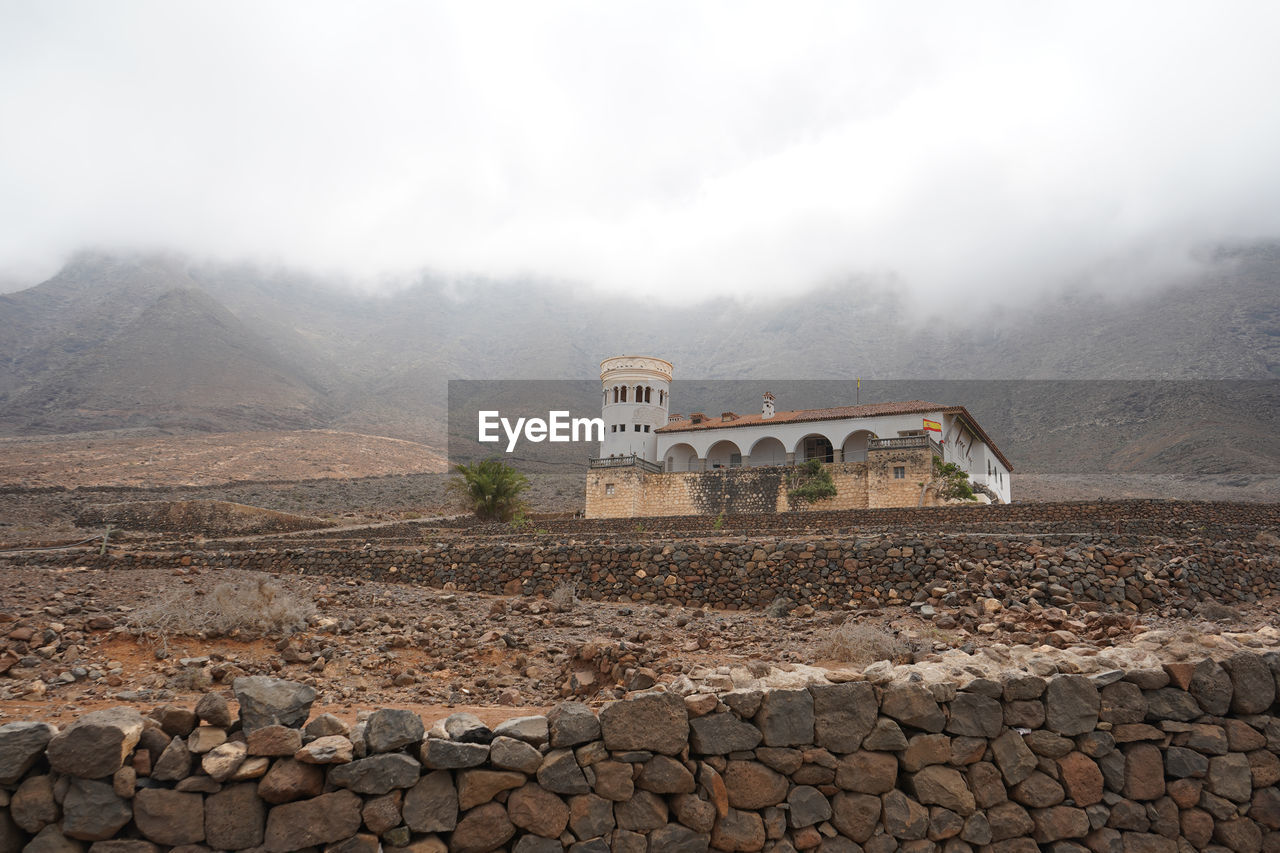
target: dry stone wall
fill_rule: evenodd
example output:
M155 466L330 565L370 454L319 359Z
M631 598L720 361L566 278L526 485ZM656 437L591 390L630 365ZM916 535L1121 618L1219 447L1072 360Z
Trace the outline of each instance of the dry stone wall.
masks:
M274 547L245 551L190 551L109 555L26 554L9 558L11 566L88 565L112 569L171 568L179 565L395 581L499 594L548 595L566 581L576 584L581 599L651 602L736 609L765 607L780 596L821 609L864 607L927 597L927 591L938 586L1013 603L1035 598L1045 604L1145 611L1211 599L1227 602L1251 602L1280 591L1280 554L1270 538L1236 540L1059 534L1038 536L957 534L929 536L879 534L863 536L722 537L669 541L647 537L577 541L548 537L537 541L455 538L417 547Z
M221 694L206 694L194 708L162 706L146 717L127 707L88 713L62 730L38 721L0 725L0 853L87 850L91 853L224 850L430 853L746 851L845 853L1259 853L1280 850L1280 724L1276 702L1280 656L1240 653L1226 660L1177 663L1158 669L1041 678L1023 673L953 682L839 683L798 689L681 696L665 692L636 693L598 709L566 702L542 716L511 719L490 730L470 714L455 714L430 726L409 710L377 710L352 727L328 714L310 717L316 692L308 686L261 676L236 679L237 718Z
M784 466L765 466L690 472L648 473L634 467L590 469L586 476L585 513L588 519L663 517L678 515L756 515L788 512L789 476L796 469ZM832 463L825 466L836 488L836 497L794 511L808 513L888 507L913 507L934 502L934 494L923 495L922 484L932 479L932 453L927 450L889 450L870 452L868 461Z

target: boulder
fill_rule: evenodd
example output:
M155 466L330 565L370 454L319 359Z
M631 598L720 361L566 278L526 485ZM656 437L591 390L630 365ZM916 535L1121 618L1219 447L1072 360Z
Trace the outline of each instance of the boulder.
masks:
M303 734L300 729L277 725L259 728L248 733L246 738L247 754L253 756L293 756L303 745Z
M1103 801L1104 777L1094 760L1081 752L1072 752L1058 760L1059 780L1069 798L1078 806L1082 808Z
M442 725L449 739L460 743L470 743L489 744L495 735L478 717L471 713L461 712L450 715L443 720Z
M878 705L873 686L865 682L848 682L843 684L816 685L809 688L813 703L814 729L814 745L839 753L850 753L860 749L865 738L875 728L878 717Z
M878 796L854 793L840 792L831 799L832 811L831 822L841 833L859 844L865 843L873 834L881 815L882 803Z
M1206 714L1221 716L1227 714L1231 707L1233 696L1233 687L1231 678L1221 665L1211 659L1206 659L1195 665L1187 690Z
M197 717L212 726L224 728L230 728L233 722L228 702L220 693L210 692L203 695L197 704L194 710Z
M1125 779L1122 793L1127 798L1133 800L1154 800L1165 795L1165 782L1163 757L1160 749L1151 743L1137 743L1129 745L1125 751ZM1247 785L1248 776L1246 760L1245 780Z
M523 773L511 771L497 771L482 769L467 769L456 774L456 782L460 810L465 811L492 800L501 792L515 789L525 785L527 778Z
M591 789L589 784L571 749L551 750L544 758L536 774L539 783L548 790L560 794L579 794L588 793Z
M1267 713L1276 697L1276 680L1265 660L1259 655L1247 652L1238 652L1221 663L1229 676L1232 688L1230 707L1231 712L1242 715Z
M133 801L133 816L135 825L146 839L159 844L175 845L192 844L203 841L205 837L203 797L197 793L187 793L164 789L145 788L138 790Z
M925 807L902 792L895 789L882 796L882 821L887 834L901 841L921 840L925 838L929 827L929 813Z
M945 730L952 734L970 737L993 738L998 736L1004 724L1004 710L1000 703L994 699L975 693L959 693L950 704L950 715Z
M233 688L238 703L242 730L247 733L269 725L281 725L299 728L305 723L317 694L314 688L307 685L267 676L244 676L234 679Z
M493 730L495 737L503 736L520 740L537 747L547 744L549 740L549 725L545 716L538 715L513 718L502 722Z
M131 708L120 707L87 713L49 739L46 754L51 768L57 772L88 779L98 779L110 776L123 765L126 758L138 741L143 729L143 719L139 713Z
M49 775L39 775L24 779L15 792L11 795L8 812L16 825L28 833L37 833L46 826L56 822L62 813L54 794L53 777Z
M205 841L214 849L239 850L255 847L262 844L265 836L266 807L254 783L242 783L225 786L221 791L206 796L204 804Z
M322 792L324 784L324 774L322 769L314 764L304 763L291 758L276 761L259 782L257 788L259 796L268 803L277 804L288 802L306 797L314 797Z
M601 735L601 725L599 719L589 706L579 702L563 702L551 709L545 717L549 735L549 745L553 748L571 747L599 739Z
M394 789L410 788L420 778L421 764L410 756L400 753L382 753L334 767L328 772L328 781L332 784L361 794L382 795Z
M630 800L614 803L614 814L617 825L620 829L635 832L649 832L668 824L668 806L662 797L647 791L637 790Z
M680 762L665 755L657 755L642 765L641 772L635 783L638 787L655 793L666 794L693 793L695 786L695 782L692 773Z
M741 720L734 713L724 712L695 718L690 721L690 744L694 752L703 755L721 755L739 751L754 750L760 743L763 736L757 727Z
M444 770L437 770L423 776L405 795L403 807L403 819L413 832L423 833L448 832L453 830L457 823L459 811L459 800L452 774Z
M882 713L906 725L929 732L942 732L947 719L931 693L922 685L910 683L896 683L885 686L881 707Z
M967 786L964 776L954 768L942 765L930 765L917 772L911 777L910 784L917 800L923 804L938 805L964 816L972 814L976 806L974 796Z
M649 692L605 705L598 715L605 747L612 751L645 750L670 755L677 754L686 747L688 740L688 714L683 700L673 693Z
M425 734L425 727L420 717L412 711L399 709L380 709L372 713L367 720L365 731L365 742L369 753L388 753L421 742Z
M309 799L274 806L268 813L263 845L269 853L288 853L310 846L342 841L356 834L361 826L361 798L349 790L340 790Z
M612 801L593 794L584 794L571 797L569 804L569 827L578 838L585 839L608 836L615 828ZM677 815L700 813L696 808L682 808L686 800L707 805L712 814L706 820L705 831L709 831L714 818L714 809L702 801L690 796L678 796L671 800ZM689 827L694 824L682 819Z
M570 823L570 807L559 797L534 783L527 783L511 792L506 804L507 816L512 824L535 835L550 838L558 838ZM613 829L611 820L608 829Z
M993 741L992 749L995 762L999 767L1007 785L1016 785L1028 777L1036 768L1038 763L1035 755L1016 731L1008 730Z
M133 811L129 802L116 794L112 785L105 782L72 778L63 801L63 816L61 829L64 835L81 840L94 841L109 839L132 819Z
M530 775L534 774L541 764L542 756L538 749L523 741L504 736L497 736L490 745L489 763L497 769L513 770Z
M1046 714L1045 726L1049 731L1068 737L1091 731L1097 726L1100 703L1098 688L1087 677L1078 675L1059 675L1049 679L1045 690L1044 703Z
M515 835L516 828L508 817L506 808L502 804L491 802L470 810L459 821L450 838L449 849L452 853L489 853L501 847Z
M716 850L727 851L757 851L762 849L766 840L764 823L760 815L753 812L731 809L727 815L717 821L711 836L711 844Z
M708 832L701 832L676 824L669 824L652 832L649 838L649 849L666 853L705 853L709 850L710 838ZM616 845L611 849L618 850Z
M757 762L751 761L730 761L723 775L730 806L740 809L757 810L780 803L787 797L789 783L786 777Z
M422 764L429 769L459 769L479 766L489 758L490 745L461 743L430 737L422 742L419 752Z
M816 787L800 785L792 788L786 798L789 808L788 822L792 828L801 828L814 825L830 819L833 813L830 801Z
M201 765L205 773L216 782L226 781L240 766L244 762L247 752L245 743L240 741L231 741L220 745L202 756Z
M896 785L899 763L892 753L860 751L841 758L837 766L836 785L843 790L869 794L883 794L893 789Z
M44 722L15 722L0 726L0 785L14 785L43 757L45 750L51 739L57 732L56 728Z
M157 781L168 782L177 782L190 775L192 767L192 755L182 737L174 737L155 761L150 774L151 778Z

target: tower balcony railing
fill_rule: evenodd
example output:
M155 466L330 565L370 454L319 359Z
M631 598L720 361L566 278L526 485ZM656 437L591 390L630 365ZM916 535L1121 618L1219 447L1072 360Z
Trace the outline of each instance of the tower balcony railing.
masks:
M663 469L662 465L645 459L635 454L630 455L595 458L589 458L589 468L596 469L635 467L650 473L662 473Z
M944 453L941 444L928 435L915 435L913 436L906 436L882 438L871 438L868 442L868 450L922 449L927 448L939 457L943 457Z

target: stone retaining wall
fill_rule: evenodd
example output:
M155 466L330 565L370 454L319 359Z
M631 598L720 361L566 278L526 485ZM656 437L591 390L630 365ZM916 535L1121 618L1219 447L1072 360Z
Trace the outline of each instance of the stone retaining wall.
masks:
M639 524L648 533L708 533L732 531L759 532L805 529L833 532L894 527L950 532L978 525L1058 525L1089 529L1119 525L1126 530L1138 530L1144 525L1172 530L1223 527L1251 527L1280 528L1280 504L1266 503L1135 500L1091 502L1021 503L998 505L952 505L936 507L910 507L747 514L728 514L722 519L700 515L672 515L632 519L592 519L538 520L533 526L555 534L596 535L633 532ZM463 529L470 534L511 535L510 525L479 525L474 518L463 517L432 523L435 527Z
M1022 673L959 682L848 683L715 695L635 694L596 710L566 702L542 717L513 718L491 730L469 715L453 715L429 728L410 710L377 710L352 728L328 714L309 720L313 688L261 676L236 679L237 720L220 694L208 694L192 709L164 705L145 718L127 707L86 714L61 731L38 721L0 726L0 853L88 850L92 853L225 850L286 851L481 853L748 851L847 853L1177 853L1280 851L1280 723L1276 702L1280 656L1240 653L1222 662L1174 663L1160 669L1042 678Z
M302 574L322 574L382 581L395 581L497 594L548 595L566 581L576 584L579 598L663 603L736 609L764 607L781 596L822 609L861 607L917 598L934 586L981 593L1010 603L1035 598L1047 604L1144 610L1191 601L1251 602L1280 591L1280 554L1271 542L1088 535L977 535L747 538L739 537L677 541L575 541L507 542L490 539L450 539L420 547L274 548L252 551L192 551L111 555L51 553L14 555L0 565L57 567L83 565L120 570L188 566Z

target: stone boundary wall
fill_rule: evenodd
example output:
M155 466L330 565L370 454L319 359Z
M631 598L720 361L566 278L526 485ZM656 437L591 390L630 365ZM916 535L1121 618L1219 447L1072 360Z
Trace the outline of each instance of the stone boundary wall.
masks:
M701 471L650 473L634 467L588 469L585 484L585 514L588 519L607 519L683 515L765 515L789 511L790 476L795 470L792 466L774 466L729 468ZM866 461L829 463L824 466L838 492L835 497L793 511L807 514L887 507L911 507L936 503L936 489L925 492L921 485L932 480L933 454L928 448L871 450ZM894 477L894 468L902 468L903 477Z
M9 556L0 567L63 567L83 565L109 569L167 569L188 566L296 574L324 574L369 580L403 582L496 594L548 595L566 581L576 584L579 598L662 603L732 609L761 608L782 596L822 609L853 608L917 599L938 585L1011 603L1036 598L1047 604L1145 611L1207 600L1248 603L1280 591L1280 553L1271 542L1084 535L1012 536L944 535L927 537L878 535L862 537L721 538L677 541L512 542L454 539L414 548L351 547L107 554L35 553Z
M978 526L1031 524L1076 525L1086 528L1122 525L1125 531L1136 525L1173 529L1261 527L1280 529L1280 504L1269 503L1129 500L1098 502L1022 503L984 505L862 509L751 514L727 514L722 521L702 515L674 515L647 517L643 519L545 519L529 524L553 534L598 535L633 532L639 522L645 532L664 533L690 532L712 534L727 531L761 532L798 529L830 531L903 527L941 532ZM431 522L430 527L463 531L470 535L511 535L511 526L498 524L478 525L473 517Z
M631 695L595 711L580 703L561 703L544 716L514 718L490 729L470 714L455 714L429 727L410 710L375 710L353 727L327 714L308 720L316 693L310 686L259 676L236 679L237 719L222 694L207 693L193 709L162 705L145 718L129 707L89 712L61 730L37 721L0 725L0 853L260 851L522 853L703 853L708 850L839 853L1257 853L1280 850L1280 724L1276 703L1280 656L1240 653L1225 660L1175 663L1156 669L1042 677L1019 673L959 682L840 683L785 690L680 695L658 691Z

